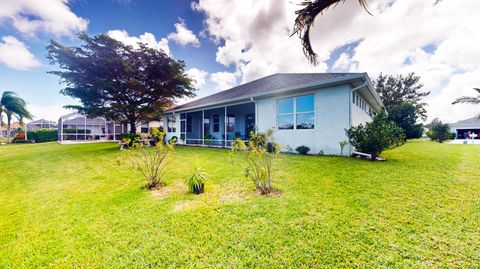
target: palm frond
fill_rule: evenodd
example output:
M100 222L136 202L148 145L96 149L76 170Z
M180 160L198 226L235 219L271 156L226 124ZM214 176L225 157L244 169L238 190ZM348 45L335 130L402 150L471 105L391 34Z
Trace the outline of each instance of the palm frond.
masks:
M345 2L345 0L316 0L312 1L304 1L298 5L300 5L305 7L295 12L297 16L295 20L294 28L291 36L297 34L301 41L303 47L303 51L305 55L311 64L316 65L318 64L318 56L313 49L310 38L310 30L313 26L317 15L321 14L325 11L330 7L334 7L341 2ZM358 0L361 6L371 15L371 14L368 10L368 8L366 0Z
M480 104L480 95L478 96L478 97L463 96L459 98L456 99L452 104L466 103L473 104ZM478 92L480 94L480 90L480 88L474 88L474 90Z

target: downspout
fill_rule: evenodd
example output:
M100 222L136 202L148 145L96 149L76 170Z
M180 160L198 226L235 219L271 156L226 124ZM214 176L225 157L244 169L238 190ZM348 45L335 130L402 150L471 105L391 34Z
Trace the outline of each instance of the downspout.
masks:
M349 95L349 128L353 127L352 126L352 98L353 92L357 91L357 90L362 88L366 86L367 85L367 81L364 82L364 83L359 86L355 87L356 88L351 89L351 91ZM349 154L351 157L353 150L353 148L351 144L349 144Z

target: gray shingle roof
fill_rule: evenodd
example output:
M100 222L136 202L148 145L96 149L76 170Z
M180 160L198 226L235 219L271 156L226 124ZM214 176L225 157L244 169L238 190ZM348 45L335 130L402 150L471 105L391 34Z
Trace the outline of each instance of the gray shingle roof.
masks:
M293 87L316 82L326 82L331 80L352 77L357 77L364 73L278 73L243 84L193 101L185 104L174 107L172 110L177 110L189 108L205 106L226 102L232 100L272 93L281 89Z
M452 125L452 126L459 125L480 125L480 119L479 121L478 117L473 117L471 118L459 121L453 124Z

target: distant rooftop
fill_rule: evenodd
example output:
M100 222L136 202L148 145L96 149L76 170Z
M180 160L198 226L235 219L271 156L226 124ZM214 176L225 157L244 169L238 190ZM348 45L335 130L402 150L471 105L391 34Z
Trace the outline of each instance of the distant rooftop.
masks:
M452 125L452 126L459 125L480 125L480 119L476 116L471 118L459 121L453 124Z
M317 82L326 82L338 79L358 78L360 76L365 74L363 73L278 73L255 80L226 90L189 102L185 104L174 107L173 110L185 109L194 107L211 105L219 103L227 102L231 100L254 97L263 94L273 93L279 90L287 88L292 88L306 84Z

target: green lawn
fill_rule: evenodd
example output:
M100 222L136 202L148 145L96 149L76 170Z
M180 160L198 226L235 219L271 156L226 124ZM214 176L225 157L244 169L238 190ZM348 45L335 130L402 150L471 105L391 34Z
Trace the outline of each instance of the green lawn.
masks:
M0 146L0 268L21 267L89 268L178 267L403 267L443 267L480 268L480 146L452 145L417 141L383 154L389 161L375 163L348 158L287 155L274 186L284 192L281 197L264 197L253 194L253 184L243 178L242 169L232 167L228 150L177 147L175 160L165 178L168 185L158 192L142 189L144 182L138 173L117 164L116 159L121 153L115 144L60 145L56 143ZM204 195L196 196L188 193L183 183L194 160L203 161L211 177Z

